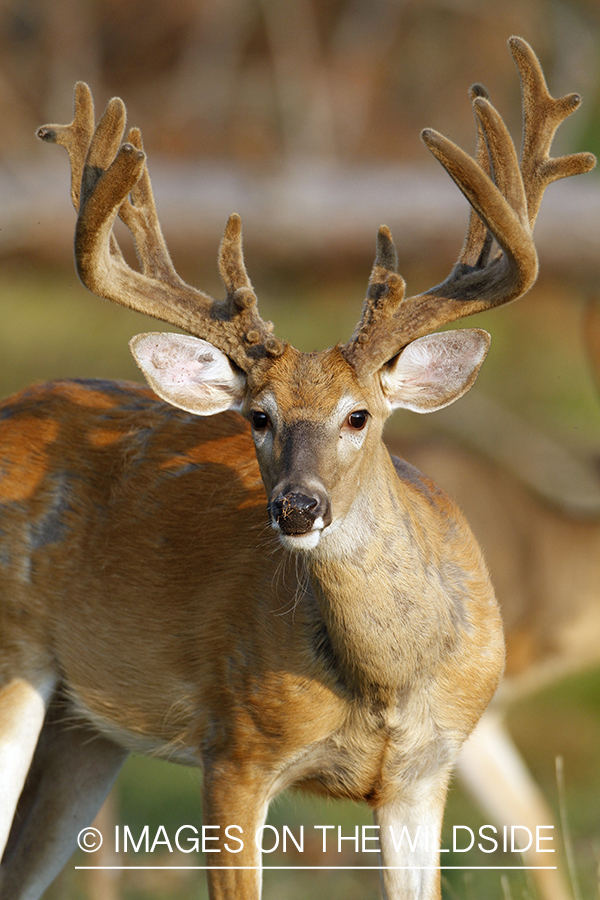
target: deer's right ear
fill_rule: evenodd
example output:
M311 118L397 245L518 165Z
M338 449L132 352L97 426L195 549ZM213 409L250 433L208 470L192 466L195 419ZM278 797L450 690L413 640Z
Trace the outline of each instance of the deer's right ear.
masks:
M171 333L148 333L138 335L131 340L129 345L132 353L152 389L163 399L181 409L199 415L207 416L230 409L240 409L246 392L246 378L239 370L235 370L227 356L208 342L191 336Z

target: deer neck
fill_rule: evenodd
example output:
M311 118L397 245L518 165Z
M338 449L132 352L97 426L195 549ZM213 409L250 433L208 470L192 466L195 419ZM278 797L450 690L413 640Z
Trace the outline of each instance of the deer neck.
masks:
M427 524L419 513L425 502L417 489L399 479L383 445L381 459L371 469L357 502L337 531L321 541L315 552L308 554L306 560L311 582L321 613L338 675L349 687L383 696L397 695L440 660L440 634L448 633L452 616L449 600L436 574L439 561L427 533Z

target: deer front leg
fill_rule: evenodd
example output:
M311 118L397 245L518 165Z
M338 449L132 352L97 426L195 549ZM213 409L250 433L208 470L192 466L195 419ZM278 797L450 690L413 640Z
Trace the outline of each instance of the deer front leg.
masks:
M374 810L374 819L380 830L379 835L381 851L381 877L384 900L437 900L441 897L439 859L441 832L449 771L445 771L434 778L423 779L410 791L410 796L403 796Z
M127 752L92 729L65 719L65 708L60 702L54 702L50 707L35 753L25 788L21 796L0 871L0 895L3 900L37 900L60 871L76 848L79 831L91 823L105 798L126 756Z
M0 796L3 800L0 804L0 858L1 860L11 828L14 814L33 756L40 732L42 728L48 704L55 685L53 680L49 679L39 686L23 678L15 678L0 688Z
M267 784L254 773L224 764L205 766L203 793L203 830L213 851L206 854L206 864L215 866L207 872L210 900L260 900L262 885L262 864L260 846L260 830L266 819L269 801Z

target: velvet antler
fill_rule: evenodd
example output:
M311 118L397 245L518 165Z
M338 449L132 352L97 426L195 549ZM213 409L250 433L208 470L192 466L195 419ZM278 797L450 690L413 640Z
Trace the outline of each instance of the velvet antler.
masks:
M404 298L404 281L397 273L397 258L389 230L384 226L379 231L376 256L361 319L352 338L341 350L360 376L371 375L410 342L456 319L511 301L524 294L536 280L538 265L532 231L545 187L554 180L588 171L595 165L595 157L587 152L554 159L549 157L549 148L558 125L580 105L580 97L574 93L557 100L549 94L539 62L529 45L522 39L514 37L509 40L509 47L517 65L522 85L524 128L523 154L520 165L514 145L501 117L490 103L487 93L481 85L474 85L470 92L479 136L474 160L445 137L432 130L423 131L422 138L468 199L472 207L466 238L459 258L452 272L444 282L421 294ZM492 237L501 249L491 259Z

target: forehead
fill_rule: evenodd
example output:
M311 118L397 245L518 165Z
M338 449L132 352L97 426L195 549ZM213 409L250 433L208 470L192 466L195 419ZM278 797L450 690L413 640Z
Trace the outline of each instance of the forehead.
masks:
M328 415L341 405L347 404L351 406L372 400L372 383L364 384L358 382L354 370L335 347L321 352L303 353L288 345L282 356L275 360L261 381L252 392L253 400L266 403L274 402L280 410L293 417L301 414L304 419L309 411L313 417Z

